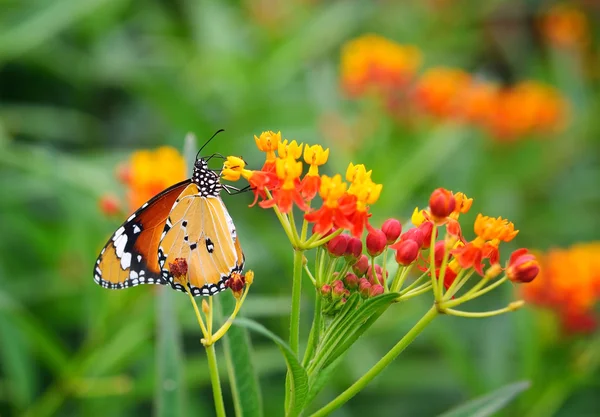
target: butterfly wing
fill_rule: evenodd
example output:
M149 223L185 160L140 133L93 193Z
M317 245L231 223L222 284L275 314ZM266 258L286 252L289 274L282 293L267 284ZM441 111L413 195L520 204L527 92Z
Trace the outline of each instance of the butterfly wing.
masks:
M159 263L162 269L162 278L168 280L174 289L185 292L183 286L175 282L169 271L169 263L173 263L176 258L185 258L188 265L188 287L193 295L209 295L214 294L225 289L225 282L233 272L241 272L243 268L244 258L233 222L222 200L217 196L202 196L196 184L191 183L182 193L173 206L164 229L164 235L159 246Z
M186 180L170 187L154 197L146 203L126 220L115 232L102 250L95 264L94 281L103 287L111 289L119 289L142 284L168 284L167 280L162 277L158 260L158 248L161 236L172 207L179 196L189 184L191 180Z

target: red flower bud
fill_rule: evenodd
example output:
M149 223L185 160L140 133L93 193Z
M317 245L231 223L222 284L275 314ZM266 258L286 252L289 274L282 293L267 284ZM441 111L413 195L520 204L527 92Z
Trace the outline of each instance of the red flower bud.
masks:
M384 293L384 288L382 285L376 284L378 285L372 285L369 291L369 295L370 297L374 297L376 296Z
M365 278L361 278L359 281L359 292L363 298L368 298L371 286L371 283Z
M328 231L320 236L320 239L324 238L328 236L336 230L333 228ZM316 232L317 224L315 223L312 228L312 234L314 235Z
M416 242L418 244L419 248L422 248L424 244L424 238L422 230L418 228L412 228L407 231L400 236L400 242L407 240L412 240ZM394 244L391 249L397 249L398 245L398 243Z
M382 283L382 268L380 265L376 264L374 269L375 273L375 275L373 275L373 270L371 266L368 267L367 271L365 276L369 279L372 284L375 284ZM386 275L388 275L388 271L386 271Z
M369 261L368 257L364 254L362 254L357 261L352 267L353 271L356 275L360 277L364 275L367 271L369 267Z
M332 255L336 257L340 257L344 255L348 244L349 236L344 234L341 234L329 240L326 244L326 248L328 252Z
M398 264L406 266L411 264L417 259L420 249L418 243L413 240L406 240L399 242L396 247L396 253L395 258Z
M347 273L344 279L344 280L346 287L350 289L354 289L358 288L359 283L359 279L356 275L352 273Z
M443 188L439 188L434 190L430 197L429 204L430 210L432 215L437 218L445 218L449 216L454 210L456 206L456 201L454 195L450 191Z
M433 223L429 221L426 221L421 224L418 228L421 232L423 236L423 243L422 247L424 248L428 248L430 247L433 229ZM436 230L436 239L438 232L436 228Z
M442 263L445 252L445 242L443 241L439 241L435 243L434 254L435 265L436 267L440 267Z
M372 256L377 256L381 254L385 248L387 244L387 240L386 236L382 230L372 228L368 233L366 238L366 242L367 252Z
M346 250L344 256L348 262L356 262L361 256L363 248L363 244L361 240L355 237L350 237L348 241Z
M533 281L540 271L540 265L534 254L528 253L527 249L523 248L517 250L511 254L506 272L509 279L514 282L525 283Z
M245 283L245 277L235 272L231 274L231 276L225 283L225 287L229 288L232 290L234 297L238 298L241 297L242 293Z
M392 244L397 240L401 233L402 229L401 223L396 219L391 218L391 219L386 220L383 224L381 229L386 236L388 244Z

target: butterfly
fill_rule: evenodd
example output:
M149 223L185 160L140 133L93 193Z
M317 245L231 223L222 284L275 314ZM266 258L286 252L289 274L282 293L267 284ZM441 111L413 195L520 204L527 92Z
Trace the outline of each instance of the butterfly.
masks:
M173 289L184 292L189 291L193 296L215 294L225 289L225 284L234 272L241 273L244 265L244 257L233 221L220 197L220 191L224 189L231 194L231 190L242 191L220 183L219 174L208 167L208 161L214 156L203 158L198 156L200 152L220 130L201 147L195 160L192 177L164 190L144 204L127 219L113 234L101 251L94 268L94 281L104 288L121 289L143 284L171 285ZM175 281L168 267L178 258L186 260L188 265L187 288Z

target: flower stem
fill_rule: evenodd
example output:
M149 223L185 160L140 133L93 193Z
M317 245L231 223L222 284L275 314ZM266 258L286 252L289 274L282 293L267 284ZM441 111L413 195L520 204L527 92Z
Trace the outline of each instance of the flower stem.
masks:
M315 301L315 305L313 321L306 350L304 354L302 365L306 367L311 359L315 351L318 344L320 338L321 328L321 320L322 314L321 310L322 306L322 297L318 292L318 288L316 288Z
M358 393L386 367L414 340L435 317L439 314L435 306L430 309L400 341L384 356L366 373L352 385L336 398L313 414L310 417L322 417L329 414L341 406Z
M213 390L213 395L215 406L216 413L217 417L226 417L225 409L223 399L218 371L215 349L213 344L206 346L207 357L208 361L211 383Z
M290 325L289 346L297 356L299 348L299 331L300 313L301 291L302 278L303 260L303 250L294 250L293 263L292 302L291 306Z

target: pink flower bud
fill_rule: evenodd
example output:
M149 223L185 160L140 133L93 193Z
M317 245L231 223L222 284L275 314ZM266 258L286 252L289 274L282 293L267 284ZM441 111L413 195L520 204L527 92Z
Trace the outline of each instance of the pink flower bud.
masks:
M331 297L332 288L330 285L326 284L324 284L320 289L320 293L323 298L325 298L330 299Z
M348 244L349 236L344 234L340 234L332 239L326 243L326 248L328 252L332 255L336 257L340 257L344 255Z
M345 295L347 291L345 287L344 288L344 283L340 280L336 280L332 282L332 296L333 300L338 300L340 299Z
M401 223L396 219L391 218L391 219L386 220L383 224L381 229L386 236L388 244L392 244L397 240L401 233L402 229Z
M368 257L364 254L362 254L357 261L352 267L353 271L357 276L362 277L367 271L369 267L369 261Z
M354 289L358 288L359 283L359 279L355 274L351 273L347 273L344 279L347 288L352 289Z
M359 292L363 298L368 298L370 293L371 283L365 278L361 278L359 281Z
M411 264L417 259L419 252L419 247L418 243L413 240L406 240L399 243L396 247L396 253L395 258L398 264L406 266Z
M372 228L368 233L366 238L366 242L367 252L372 256L377 256L381 254L385 248L387 244L387 240L386 236L382 230Z
M456 206L456 200L452 192L443 188L439 188L434 190L430 197L429 204L430 210L432 215L437 218L445 218L451 214L454 210Z
M344 255L347 261L352 263L357 261L360 257L362 253L363 248L363 244L361 240L355 237L350 237L348 241L347 247Z
M370 297L374 297L376 296L384 293L384 288L382 285L376 284L378 285L372 285L370 289L369 294Z

